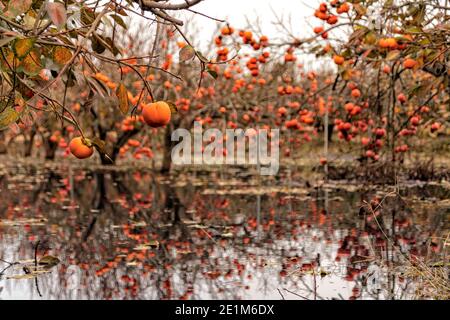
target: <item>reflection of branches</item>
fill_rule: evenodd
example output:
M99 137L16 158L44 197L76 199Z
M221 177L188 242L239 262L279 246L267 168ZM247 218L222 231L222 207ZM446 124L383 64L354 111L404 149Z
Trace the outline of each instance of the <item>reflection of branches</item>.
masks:
M38 263L37 258L38 250L40 242L40 240L39 239L35 245L34 250L34 263L35 271L37 271L38 267ZM42 296L42 295L39 288L38 278L36 275L35 280L35 286L38 293L41 298Z

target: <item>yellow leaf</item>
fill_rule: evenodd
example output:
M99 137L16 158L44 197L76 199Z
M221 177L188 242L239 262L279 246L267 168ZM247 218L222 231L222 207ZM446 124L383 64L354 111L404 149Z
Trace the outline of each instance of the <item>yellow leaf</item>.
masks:
M391 51L387 54L386 58L389 62L390 61L397 59L400 55L401 52L398 50L395 50Z
M72 52L67 48L62 46L58 46L54 48L53 53L53 61L57 64L61 66L62 66L69 62L72 57Z
M174 114L178 113L178 109L176 105L173 102L169 101L165 101L169 106L172 114Z
M5 49L7 50L3 50L4 54L2 55L0 55L0 65L1 69L5 71L9 71L17 69L20 66L21 62L17 59L12 51L8 49ZM5 59L3 59L3 56L4 55Z
M195 52L194 48L188 45L187 45L180 50L179 55L180 62L182 62L190 60L195 56Z
M8 107L0 113L0 130L6 129L8 127L19 119L20 115L15 109L11 107Z
M35 40L34 38L25 38L21 39L16 39L12 46L13 50L14 53L17 58L21 59L25 58L28 54L33 48Z
M125 115L128 113L129 109L128 92L124 84L122 83L120 83L116 91L116 96L118 97L119 103L119 107L122 113Z
M43 67L40 57L40 54L38 50L32 50L23 60L21 66L24 73L30 76L34 76L39 74Z

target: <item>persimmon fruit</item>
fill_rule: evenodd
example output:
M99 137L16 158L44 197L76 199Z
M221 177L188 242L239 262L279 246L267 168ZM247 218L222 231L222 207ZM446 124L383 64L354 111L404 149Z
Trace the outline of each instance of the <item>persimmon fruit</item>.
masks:
M142 113L143 118L146 123L150 126L155 128L164 126L170 122L171 118L171 111L170 107L166 102L162 101L157 101L159 102L152 103L148 105L144 106Z
M85 142L83 138L81 136L73 138L70 142L69 145L70 152L77 158L80 159L84 159L88 158L92 155L94 151L92 146L88 146Z
M408 58L404 60L403 64L404 68L409 69L411 69L415 67L417 63L417 61L413 59L409 58Z

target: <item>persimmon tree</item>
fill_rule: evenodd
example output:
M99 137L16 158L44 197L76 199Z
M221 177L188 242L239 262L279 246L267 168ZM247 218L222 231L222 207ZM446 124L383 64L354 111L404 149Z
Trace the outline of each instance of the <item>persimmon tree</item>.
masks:
M173 26L173 32L179 31L184 22L174 17L174 12L188 10L202 0L189 0L181 2L155 1L96 1L92 2L62 1L32 1L6 0L0 2L0 31L2 35L0 42L1 91L0 128L5 129L17 123L21 129L32 127L35 132L39 114L48 113L60 120L71 124L79 133L84 144L90 148L96 147L103 157L108 157L104 151L105 142L98 137L85 137L83 125L66 105L67 94L70 88L85 83L89 87L88 96L115 97L123 114L133 112L140 101L147 98L153 102L153 91L147 80L148 70L152 68L164 70L153 65L153 59L159 54L157 46L161 25ZM139 16L154 22L152 28L147 31L157 35L149 53L130 58L115 36L120 28L127 29L130 19ZM115 91L102 84L97 75L101 73L99 69L99 62L115 65L120 72L128 68L140 78L144 84L134 107L128 104L127 91L123 84L119 84ZM201 54L192 50L193 58L204 59ZM201 62L202 67L207 60Z
M377 160L385 149L390 155L389 160L396 160L396 154L401 154L409 150L408 139L420 133L421 127L432 133L441 132L443 124L448 123L449 118L448 107L449 99L448 38L449 34L448 15L450 8L441 1L333 1L321 2L313 14L321 22L314 27L315 36L305 40L296 40L318 56L327 56L332 58L337 67L337 72L332 89L331 95L345 96L344 101L333 104L329 111L335 116L334 120L341 138L350 141L359 135L367 158Z

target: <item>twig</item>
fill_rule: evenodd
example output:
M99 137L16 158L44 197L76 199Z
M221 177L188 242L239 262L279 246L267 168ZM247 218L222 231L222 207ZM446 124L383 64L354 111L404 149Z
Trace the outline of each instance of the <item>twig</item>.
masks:
M281 292L279 288L277 288L277 289L279 293L282 298L282 300L285 300L285 298Z

